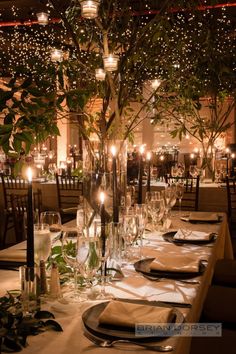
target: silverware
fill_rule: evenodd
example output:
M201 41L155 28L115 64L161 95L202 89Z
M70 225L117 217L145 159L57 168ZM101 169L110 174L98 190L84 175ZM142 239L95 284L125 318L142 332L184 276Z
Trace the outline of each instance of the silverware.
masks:
M190 308L193 306L189 303L179 302L166 301L158 300L152 300L147 302L150 302L148 303L154 306L163 305L169 305L175 307L186 308ZM138 299L134 299L118 298L114 298L114 300L116 300L126 302L138 302L142 303L143 300Z
M97 345L104 348L108 348L113 346L117 343L124 343L137 345L152 351L165 352L169 352L174 350L173 346L167 345L149 345L144 343L126 339L119 339L113 340L103 339L95 336L87 331L84 331L84 335L92 342Z
M173 279L174 281L179 282L186 284L200 284L200 281L199 281L195 279ZM155 277L144 274L142 275L147 279L151 281L155 281L157 282L162 281L166 281L167 279L168 278L159 277Z

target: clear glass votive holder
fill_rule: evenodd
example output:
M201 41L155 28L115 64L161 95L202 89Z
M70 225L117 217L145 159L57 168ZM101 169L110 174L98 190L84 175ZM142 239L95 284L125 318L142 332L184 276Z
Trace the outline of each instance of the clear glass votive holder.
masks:
M22 311L24 316L33 316L36 312L40 310L40 268L36 266L34 267L29 267L25 265L19 268L20 280L21 291Z

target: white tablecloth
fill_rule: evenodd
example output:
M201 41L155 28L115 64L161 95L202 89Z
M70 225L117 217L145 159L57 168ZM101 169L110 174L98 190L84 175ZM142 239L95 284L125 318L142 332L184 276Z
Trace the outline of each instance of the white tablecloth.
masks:
M164 253L173 254L173 262L175 254L190 254L208 261L208 265L203 275L196 278L201 282L198 284L186 284L176 281L167 279L159 282L154 282L146 279L140 274L135 272L134 268L130 266L124 269L125 278L121 281L114 282L107 290L111 292L117 297L168 301L187 302L192 304L192 309L177 309L184 314L187 322L198 322L207 291L209 285L212 277L214 265L216 260L222 258L233 258L232 247L226 217L224 214L222 224L192 224L186 223L175 218L171 227L176 230L180 227L195 230L211 232L218 232L218 237L214 243L201 246L190 245L178 246L168 243L160 236L150 233L146 234L144 253L152 255L153 250L158 250ZM83 334L83 327L81 319L81 315L83 311L95 303L70 304L66 305L58 302L47 304L48 309L54 312L57 321L61 324L64 330L62 333L46 332L35 337L29 337L28 341L30 345L22 351L22 354L42 354L50 354L54 352L58 354L102 353L106 350L109 353L126 353L143 351L143 348L129 346L117 347L106 349L97 347L90 342ZM1 295L3 295L7 289L16 289L19 285L17 272L11 271L0 270L1 282ZM161 344L170 344L174 346L173 354L187 354L189 350L191 338L177 337L162 340ZM153 352L145 350L145 353Z

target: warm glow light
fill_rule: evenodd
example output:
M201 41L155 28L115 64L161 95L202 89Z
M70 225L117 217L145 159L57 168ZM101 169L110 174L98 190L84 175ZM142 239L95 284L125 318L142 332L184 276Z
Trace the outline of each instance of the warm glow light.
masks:
M151 81L151 85L154 90L156 90L161 84L161 80L159 79L155 79Z
M142 147L141 145L139 150L141 155L144 153L145 148L142 144Z
M101 204L104 204L105 198L105 194L106 193L102 192L100 194L100 200Z
M194 153L191 153L190 156L191 159L194 159L195 157Z
M38 21L39 24L44 26L48 24L48 17L49 17L48 13L42 12L40 12L36 14Z
M63 51L59 49L52 49L51 54L51 61L54 62L61 62L63 59Z
M117 55L110 54L108 55L103 56L103 61L105 70L110 72L115 71L118 69L118 61L119 59Z
M164 159L164 155L161 155L160 158L161 161L165 160Z
M235 157L235 153L232 153L231 156L232 159L236 158Z
M226 154L227 153L231 152L230 151L228 147L225 149Z
M27 177L27 178L29 182L32 182L32 170L29 166L26 173Z
M99 68L97 69L95 69L95 74L96 80L100 81L104 81L105 79L106 74L104 70L105 69Z
M146 159L150 161L151 160L151 156L152 156L151 152L147 152L146 158L148 158Z
M194 148L194 152L197 153L199 152L199 150L196 146L196 148Z
M88 19L93 19L97 17L98 15L98 8L100 1L98 0L82 0L80 1L81 7L81 16Z
M116 148L113 144L111 147L111 152L114 158L116 155L116 151L117 153Z

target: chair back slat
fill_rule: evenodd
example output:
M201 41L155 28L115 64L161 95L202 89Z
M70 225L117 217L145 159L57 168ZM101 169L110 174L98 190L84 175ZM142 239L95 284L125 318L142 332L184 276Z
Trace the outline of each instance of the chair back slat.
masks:
M165 180L168 184L180 182L184 184L184 193L181 204L181 208L184 210L191 210L198 211L199 199L199 176L195 177L179 177L165 176Z
M8 211L11 205L11 199L10 195L13 193L16 194L20 194L25 193L28 187L28 180L23 179L19 177L6 176L6 175L1 174L2 185L3 189L4 201L4 208Z
M56 174L57 193L58 205L61 215L63 218L63 213L65 213L65 209L70 208L77 208L80 202L80 198L82 197L83 193L83 184L81 180L76 176L64 176Z

